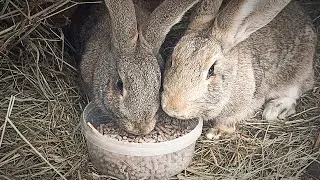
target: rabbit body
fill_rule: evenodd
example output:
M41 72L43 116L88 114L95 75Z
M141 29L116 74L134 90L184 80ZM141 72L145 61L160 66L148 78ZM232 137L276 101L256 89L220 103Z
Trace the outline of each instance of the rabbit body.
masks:
M203 0L196 13L194 20L189 26L187 32L181 39L175 48L167 64L163 82L162 105L164 111L171 116L182 119L200 117L206 120L215 120L216 126L207 134L208 138L218 138L223 131L228 132L234 131L235 123L249 117L266 102L263 117L268 120L283 119L295 112L296 100L304 93L313 87L313 61L317 38L310 20L304 13L300 6L294 2L287 1L288 5L284 2L278 1L280 5L269 3L265 1L230 1L223 10L219 9L220 5L218 1L211 5L212 9L208 8L210 4L209 0ZM259 3L265 3L270 6L259 6ZM285 8L280 9L281 5Z
M113 43L112 39L113 37L111 19L106 8L98 7L95 12L92 22L95 22L95 25L91 26L84 30L90 32L84 32L83 38L87 35L87 40L85 46L84 53L82 57L81 70L82 76L90 99L94 100L109 116L119 120L118 122L122 127L130 132L145 133L152 130L155 123L154 116L158 108L158 93L160 85L160 71L158 67L157 61L146 61L136 62L142 54L122 54L118 48L113 48L119 44ZM125 100L121 98L122 94L124 90L121 89L125 80L129 83L132 82L132 85L126 87L126 90L133 93ZM126 74L131 74L131 76L124 76L128 79L121 79L118 66L122 66L121 70L126 72ZM142 78L147 76L140 75L147 72L150 78L146 78L143 82L139 82L138 75ZM134 121L145 121L139 128L134 126ZM141 65L151 70L146 72L141 68ZM148 89L149 93L140 92L143 88ZM133 98L129 98L135 96L144 97L139 99ZM150 60L154 56L151 54L146 55L151 56ZM142 52L147 52L140 49L136 49ZM147 17L145 13L140 13ZM132 119L133 123L127 119ZM139 119L140 117L144 117L144 119ZM145 108L145 112L141 110ZM130 111L125 110L130 108Z

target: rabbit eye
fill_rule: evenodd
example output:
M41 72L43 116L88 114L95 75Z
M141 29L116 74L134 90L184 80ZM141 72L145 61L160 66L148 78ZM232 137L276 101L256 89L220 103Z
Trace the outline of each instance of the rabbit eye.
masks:
M122 83L121 79L118 79L116 83L116 87L119 91L122 96L123 96L123 81Z
M214 70L215 62L210 68L207 75L207 79L208 79L213 76L215 75Z

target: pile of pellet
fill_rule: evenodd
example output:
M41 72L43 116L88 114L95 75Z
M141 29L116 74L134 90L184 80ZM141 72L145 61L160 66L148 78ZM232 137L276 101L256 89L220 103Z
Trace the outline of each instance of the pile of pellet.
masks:
M88 150L92 162L100 173L111 175L120 179L129 179L133 180L144 179L167 179L172 176L182 171L191 163L195 146L195 143L194 143L183 149L179 151L163 155L153 156L132 156L119 154L106 151L100 147L95 144L88 141Z
M106 136L123 142L146 143L153 143L166 141L175 139L184 135L188 133L194 129L198 122L197 121L187 120L179 120L171 118L164 118L166 119L161 118L157 123L153 131L147 135L139 136L127 133L127 132L121 129L116 125L115 121L108 120L104 121L106 122L95 127L100 133Z
M91 161L100 173L108 175L121 179L166 179L182 171L191 163L195 146L195 142L184 148L175 152L161 155L149 156L135 156L122 154L115 152L108 151L99 145L99 143L91 142L87 138L88 150ZM153 131L147 135L143 135L139 136L130 134L120 128L119 127L116 122L111 120L98 109L96 109L90 113L88 119L91 119L94 127L103 135L117 140L122 142L141 143L156 143L176 139L192 131L196 127L199 122L198 120L181 120L175 119L163 113L158 113L156 118L157 122Z

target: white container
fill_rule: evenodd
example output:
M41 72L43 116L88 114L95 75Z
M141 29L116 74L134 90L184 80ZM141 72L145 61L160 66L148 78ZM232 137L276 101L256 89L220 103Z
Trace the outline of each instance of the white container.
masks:
M83 126L83 132L86 138L90 160L99 172L116 177L120 179L166 179L179 173L187 167L191 163L195 147L196 140L198 139L201 134L203 123L201 119L196 127L190 132L176 139L168 141L156 143L135 143L123 142L104 136L93 127L88 125L88 122L95 125L100 124L100 122L106 120L100 109L93 103L89 103L83 112L81 119Z

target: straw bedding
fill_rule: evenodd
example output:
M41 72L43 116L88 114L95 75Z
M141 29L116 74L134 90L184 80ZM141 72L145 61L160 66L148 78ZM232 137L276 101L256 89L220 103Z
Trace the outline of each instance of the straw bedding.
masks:
M69 27L70 17L78 3L73 1L56 1L42 0L38 1L6 0L0 2L0 167L0 179L114 179L111 177L98 175L88 160L84 138L81 134L80 121L80 115L87 101L81 92L79 86L79 74L73 54L65 51L71 49L65 38L64 29ZM306 179L319 178L320 144L320 67L319 59L320 50L319 46L315 64L316 82L314 89L302 97L298 106L298 113L286 121L268 122L260 120L261 112L257 112L256 116L247 121L240 124L237 133L233 136L217 141L210 141L203 136L198 140L193 161L188 168L171 179ZM319 33L320 25L320 3L316 0L303 1L303 5L312 18ZM169 37L173 39L177 38L178 34L173 33ZM175 29L184 28L180 23Z

